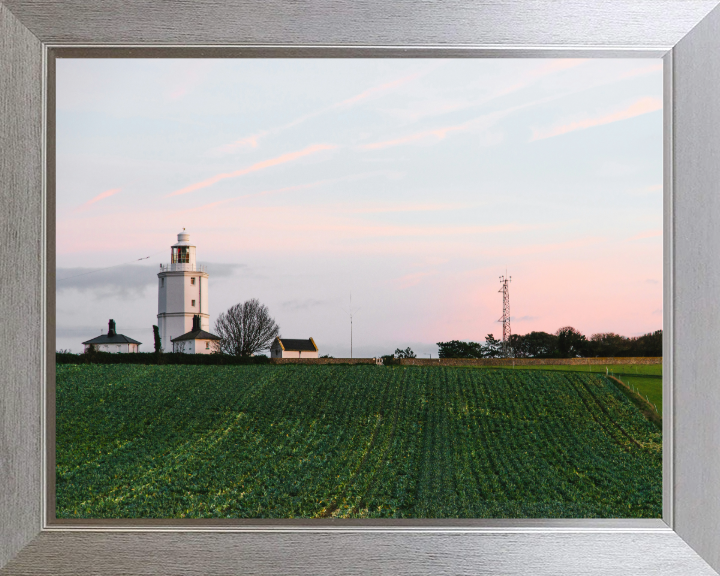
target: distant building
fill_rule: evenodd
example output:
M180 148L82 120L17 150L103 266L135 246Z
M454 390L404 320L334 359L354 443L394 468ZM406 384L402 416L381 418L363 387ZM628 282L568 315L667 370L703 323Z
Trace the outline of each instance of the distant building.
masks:
M171 247L171 260L169 264L161 264L158 276L158 324L162 347L167 350L173 339L185 335L192 330L194 316L200 316L201 330L209 330L208 275L205 266L196 263L196 247L190 243L189 235L184 230L177 235L178 242Z
M271 346L270 353L270 358L319 358L318 349L312 337L308 339L289 339L277 337Z
M193 324L192 330L178 337L171 340L173 348L173 352L181 352L191 354L209 354L214 351L213 342L222 340L221 338L201 329L201 318L198 314L192 317Z
M139 351L139 347L141 343L124 335L116 333L116 328L114 320L110 319L108 325L108 333L97 337L82 343L85 347L86 352L91 345L95 346L96 350L105 352L118 353L135 353Z

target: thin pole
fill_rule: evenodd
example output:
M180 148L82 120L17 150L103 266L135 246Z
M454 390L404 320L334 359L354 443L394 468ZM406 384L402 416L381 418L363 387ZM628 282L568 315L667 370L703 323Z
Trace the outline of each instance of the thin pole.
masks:
M349 314L350 320L350 358L353 358L353 314L360 310L360 307L354 310L352 308L352 295L350 292L350 307L347 309L342 308L343 311Z

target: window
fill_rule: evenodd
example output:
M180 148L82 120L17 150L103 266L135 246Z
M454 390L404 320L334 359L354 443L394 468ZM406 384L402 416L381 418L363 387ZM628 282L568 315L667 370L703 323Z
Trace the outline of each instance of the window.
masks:
M191 300L191 304L194 308L195 304L195 300L193 300L195 299Z
M191 285L195 285L195 278L193 277L191 277Z
M206 345L205 348L208 349L210 348L210 345L209 341L206 341Z
M189 247L173 247L171 255L171 263L189 263Z
M164 278L161 278L161 287L164 287Z

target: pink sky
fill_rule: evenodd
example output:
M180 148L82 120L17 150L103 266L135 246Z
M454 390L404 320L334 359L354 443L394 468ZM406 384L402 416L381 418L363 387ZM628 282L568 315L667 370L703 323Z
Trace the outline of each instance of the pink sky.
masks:
M156 322L155 268L169 259L169 248L182 228L190 232L200 261L209 265L211 321L231 304L256 296L270 307L286 337L314 337L323 350L340 357L348 354L348 296L361 308L354 325L356 345L363 355L390 353L396 347L414 346L418 353L434 353L434 342L451 339L481 340L489 333L500 334L501 297L497 277L509 271L514 334L572 325L588 335L602 330L634 335L662 328L662 63L648 60L408 60L240 61L61 61L58 67L58 148L57 241L58 276L117 265L124 296L117 298L101 274L58 285L58 347L70 347L92 326L93 333L112 316L128 335L149 344L148 327ZM133 292L124 265L147 266Z

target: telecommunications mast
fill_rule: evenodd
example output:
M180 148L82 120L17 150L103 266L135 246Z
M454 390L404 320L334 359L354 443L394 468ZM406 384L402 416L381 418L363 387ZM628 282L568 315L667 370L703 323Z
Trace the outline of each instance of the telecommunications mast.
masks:
M498 291L503 293L503 315L498 321L503 323L502 352L503 357L510 357L510 340L511 334L510 315L509 284L512 277L500 276L501 289Z

